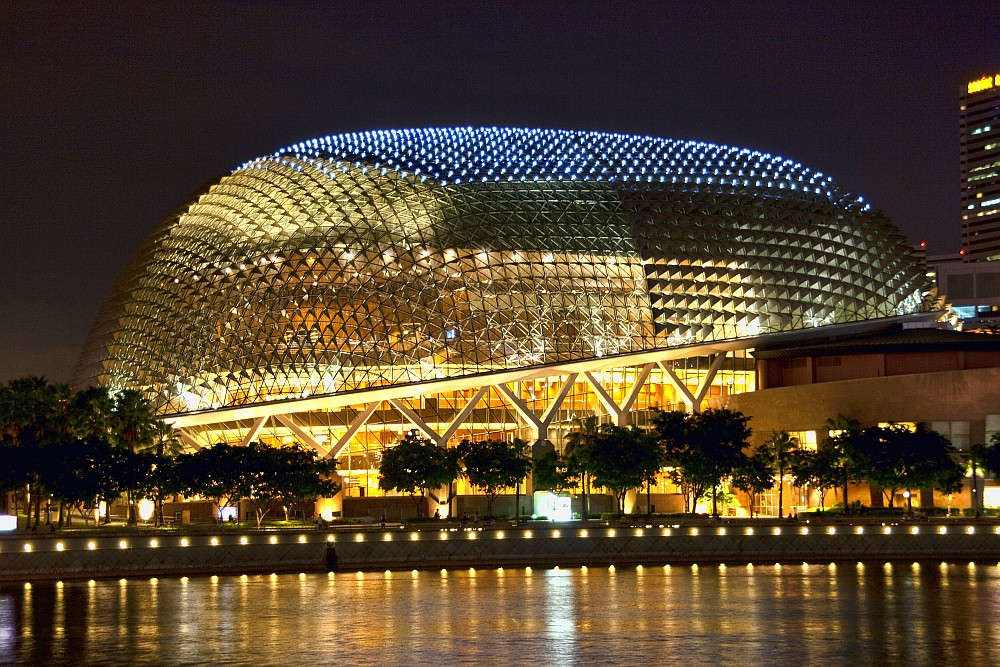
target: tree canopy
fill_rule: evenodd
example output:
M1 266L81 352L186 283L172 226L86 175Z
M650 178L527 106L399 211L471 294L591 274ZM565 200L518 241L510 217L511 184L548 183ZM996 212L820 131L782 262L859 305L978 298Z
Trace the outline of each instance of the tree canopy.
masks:
M457 451L441 447L412 430L405 435L396 445L384 451L379 464L379 487L384 490L408 494L413 498L419 514L420 508L420 498L416 495L418 491L425 491L438 488L449 484L457 478L460 472Z
M624 512L624 499L629 490L640 486L652 478L660 469L662 457L659 443L655 436L634 427L629 428L613 425L603 425L588 449L589 469L593 475L593 483L611 490L616 497L618 512Z
M895 424L884 427L871 427L864 430L858 440L858 446L865 463L864 478L883 488L891 507L897 492L904 490L934 489L946 493L960 490L965 470L952 458L956 450L945 437L929 429L925 423L918 423L912 430L904 426ZM908 497L908 506L912 508L912 500Z
M669 474L682 488L686 495L696 499L710 490L713 505L712 513L718 515L716 500L718 487L739 468L745 465L747 457L743 450L748 446L748 439L753 431L748 427L749 418L740 412L721 409L708 409L698 413L686 414L679 412L659 412L654 420L654 428L663 447L665 462L670 468Z
M811 487L817 491L819 495L820 508L825 510L825 497L827 492L838 485L842 478L839 452L833 446L816 450L800 449L796 450L791 454L789 467L796 486Z
M769 453L765 447L758 447L744 462L733 471L732 480L732 486L745 492L749 497L749 507L750 517L754 515L757 496L762 493L774 487L776 483L770 466L771 458Z
M526 443L519 440L511 442L500 440L487 440L477 441L463 440L457 447L459 460L470 483L480 488L487 497L487 515L492 517L493 503L497 495L505 488L514 488L522 482L531 470L531 460L525 453Z

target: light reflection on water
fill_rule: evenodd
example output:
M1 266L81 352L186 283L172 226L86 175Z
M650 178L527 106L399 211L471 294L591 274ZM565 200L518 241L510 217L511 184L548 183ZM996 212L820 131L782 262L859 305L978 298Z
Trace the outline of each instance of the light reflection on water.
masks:
M780 664L833 663L995 664L999 663L1000 569L996 566L933 563L844 565L700 566L482 570L242 576L54 583L0 587L0 664L324 664L335 661L345 664L607 664L732 662Z

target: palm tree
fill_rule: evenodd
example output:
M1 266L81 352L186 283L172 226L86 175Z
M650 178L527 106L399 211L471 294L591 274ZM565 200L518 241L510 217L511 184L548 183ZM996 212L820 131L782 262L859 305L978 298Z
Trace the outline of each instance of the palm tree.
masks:
M173 459L183 451L183 445L171 426L161 420L155 420L152 425L153 435L152 445L146 450L153 453L157 462L160 466L166 457ZM156 525L160 526L164 525L163 514L163 497L161 493L156 499Z
M13 446L20 448L24 455L23 460L28 463L22 471L29 504L28 511L29 517L31 513L30 502L34 501L35 527L40 523L42 492L38 467L46 464L41 450L47 443L64 434L66 422L61 418L65 416L69 395L69 388L65 385L51 385L42 377L27 377L10 381L0 396L0 437Z
M123 447L130 453L149 446L153 438L156 419L151 405L141 392L131 389L123 389L116 395L114 407L115 425L115 433L118 444Z
M789 453L796 448L797 444L787 431L772 431L770 438L764 444L770 464L778 474L778 482L779 496L778 500L779 518L783 518L783 480L786 468L789 462Z
M115 397L113 438L117 445L124 448L129 454L134 454L137 450L148 448L153 440L156 419L151 405L141 392L133 389L123 389ZM137 521L132 491L127 491L128 523L133 526Z
M582 494L582 509L581 516L584 521L589 519L588 487L589 481L589 476L587 460L587 454L599 432L599 421L597 416L592 415L584 418L575 418L576 429L569 434L566 440L565 454L575 472L579 475Z
M77 436L81 438L94 437L108 438L113 430L113 421L115 417L115 400L107 388L100 386L90 386L76 393L72 400L72 426Z
M516 437L513 443L516 451L531 462L530 451L530 444L527 442ZM515 517L514 521L515 525L519 523L520 515L520 510L521 480L518 480L515 485ZM529 467L529 475L531 469Z
M978 498L978 471L983 469L988 450L986 445L979 443L971 446L969 452L966 456L967 461L971 474L971 493L970 495L975 517L980 517L980 507L981 503Z

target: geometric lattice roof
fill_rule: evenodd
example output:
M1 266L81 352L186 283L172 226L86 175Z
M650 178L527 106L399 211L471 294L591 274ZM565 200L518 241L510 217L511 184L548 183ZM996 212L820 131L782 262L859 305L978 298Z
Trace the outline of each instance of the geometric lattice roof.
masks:
M453 377L920 312L934 309L931 283L894 227L857 197L840 191L829 178L791 161L748 150L702 143L615 134L503 128L448 128L357 133L310 140L245 163L164 220L131 259L97 317L78 366L76 382L136 387L149 393L161 412L175 413Z

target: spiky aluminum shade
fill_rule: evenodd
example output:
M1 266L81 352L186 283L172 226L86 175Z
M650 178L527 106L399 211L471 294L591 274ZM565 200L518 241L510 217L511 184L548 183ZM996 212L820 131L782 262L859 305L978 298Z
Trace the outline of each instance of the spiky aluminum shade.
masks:
M827 176L776 156L706 143L604 133L505 128L435 128L356 133L313 139L247 162L163 221L131 260L99 313L80 359L75 382L137 387L149 393L161 413L176 413L463 376L818 326L929 311L934 307L931 283L895 228L861 200L838 189Z

